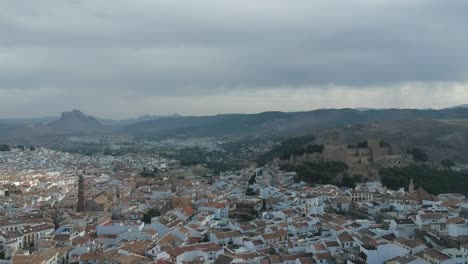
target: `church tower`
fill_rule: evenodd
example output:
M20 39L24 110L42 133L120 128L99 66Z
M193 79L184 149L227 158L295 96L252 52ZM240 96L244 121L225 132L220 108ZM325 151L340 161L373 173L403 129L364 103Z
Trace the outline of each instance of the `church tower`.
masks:
M84 205L84 187L85 189L84 183L84 179L83 175L80 175L78 179L78 196L77 211L80 212L81 212L85 210Z
M410 183L408 189L408 191L410 194L414 192L415 191L414 188L414 183L412 178L411 177Z

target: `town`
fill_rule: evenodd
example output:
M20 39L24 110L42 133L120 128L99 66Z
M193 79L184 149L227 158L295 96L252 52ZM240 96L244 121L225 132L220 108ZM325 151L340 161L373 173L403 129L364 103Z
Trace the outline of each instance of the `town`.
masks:
M195 0L0 0L0 264L468 264L468 0L454 1L428 0Z
M297 179L297 172L282 170L273 162L259 168L254 163L239 170L211 174L202 166L182 166L178 160L163 158L156 154L127 154L118 156L73 154L39 147L23 148L0 152L0 250L1 263L76 263L83 264L108 263L350 263L466 263L468 259L468 200L464 195L455 193L430 194L411 180L407 187L396 190L389 189L370 175L368 181L358 182L353 188L326 184L311 185ZM335 135L325 148L339 156L340 146ZM358 164L371 164L361 158L369 152L361 150ZM402 157L393 155L389 156L392 166L400 165L395 160ZM373 155L378 153L374 142ZM355 156L356 150L351 150L351 157Z

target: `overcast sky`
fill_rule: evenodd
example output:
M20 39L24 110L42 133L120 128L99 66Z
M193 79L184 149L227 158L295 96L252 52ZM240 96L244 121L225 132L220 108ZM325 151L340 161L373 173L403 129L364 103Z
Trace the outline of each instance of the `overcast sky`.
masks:
M468 1L464 0L321 0L124 0L0 0L0 117L57 116L60 112L77 108L88 114L112 118L125 118L148 114L162 115L166 114L201 115L224 113L251 113L271 110L292 111L323 108L364 107L441 108L468 102Z

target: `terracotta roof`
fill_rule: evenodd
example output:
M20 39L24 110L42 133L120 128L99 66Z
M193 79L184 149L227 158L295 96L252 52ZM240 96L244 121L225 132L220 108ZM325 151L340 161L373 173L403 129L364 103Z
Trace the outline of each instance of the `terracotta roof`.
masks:
M314 264L315 262L313 258L299 258L299 263L302 264Z
M424 201L422 200L431 201L437 201L437 199L432 195L431 195L425 191L422 187L421 187L417 189L417 190L410 194L408 198L415 201L420 202Z
M444 261L450 259L450 257L444 253L436 249L432 248L425 251L424 250L424 254L429 256L434 259L441 261Z
M446 217L442 214L438 213L428 213L426 214L421 214L420 217L422 220L435 219L440 219Z
M125 244L118 249L120 249L137 254L141 255L145 255L145 253L148 248L152 243L152 241L147 240L144 240L140 241L132 241L126 244Z
M318 260L326 260L331 259L333 258L331 254L327 252L328 253L318 253L314 255L314 258Z
M340 247L338 243L335 241L325 241L324 243L327 248L332 247Z
M355 240L346 232L343 233L339 235L338 236L339 241L343 243L344 242L352 242Z
M396 239L395 238L395 242L397 242L410 248L412 248L412 249L422 245L424 245L425 244L421 242L413 239L409 239L404 237L400 237Z
M184 242L170 233L169 233L167 234L161 238L158 242L161 246L170 246L177 242L180 243Z
M220 209L225 208L226 206L226 204L224 203L220 203L210 202L212 203L207 203L203 205L201 205L199 206L210 207Z
M233 259L233 258L230 257L225 255L220 255L216 261L215 260L214 264L228 264L232 263Z
M85 253L83 254L79 257L80 262L81 261L84 261L95 260L99 259L99 254L95 253Z
M62 242L70 241L70 239L71 235L69 234L55 234L52 240Z
M206 252L214 251L218 251L222 249L220 246L214 243L209 242L207 243L200 244L171 248L166 250L167 253L172 256L176 257L186 252L194 251L199 250Z
M54 248L50 248L45 251L41 252L40 253L27 256L13 256L11 262L13 264L32 264L30 263L39 264L46 263L52 258L57 255L58 255L59 251L58 250Z
M227 232L218 232L213 234L217 237L216 238L220 239L236 237L241 237L242 235L240 231L231 231Z
M110 202L110 201L107 197L106 195L102 194L93 199L97 204L109 204Z
M108 261L112 263L116 262L122 264L131 264L150 263L151 261L152 260L148 258L140 255L134 254L131 253L127 255L121 254L116 250L111 250L113 251L109 251L101 253L102 256L111 261Z
M463 218L459 217L455 217L447 219L447 224L464 224L465 222L465 220Z
M269 233L265 234L262 234L262 236L265 240L278 239L279 237L279 235L275 233Z

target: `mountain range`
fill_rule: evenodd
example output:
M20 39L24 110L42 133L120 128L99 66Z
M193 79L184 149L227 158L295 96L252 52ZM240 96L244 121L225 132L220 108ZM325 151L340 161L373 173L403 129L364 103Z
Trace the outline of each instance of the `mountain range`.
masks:
M461 108L468 108L468 104L461 104L463 105L459 105L448 108L448 109Z
M0 121L0 143L21 144L52 144L70 136L91 135L125 135L149 139L158 139L172 137L190 138L211 136L218 137L233 136L237 137L248 136L290 136L312 134L316 134L325 129L346 127L366 124L372 121L378 121L384 123L404 123L408 126L421 122L441 126L451 128L465 126L463 120L468 120L468 107L457 107L438 110L430 109L423 110L419 109L324 109L302 112L266 112L255 114L225 114L210 116L145 116L134 119L117 121L96 118L82 113L78 110L62 113L60 118L54 119L48 118L38 119L37 123L32 122L32 119ZM434 135L441 138L445 135ZM431 132L430 127L420 126L427 128ZM453 122L459 120L457 124Z
M256 114L229 114L212 116L168 118L135 123L121 128L124 132L142 138L175 137L227 136L232 135L238 136L259 135L292 135L312 133L318 129L341 127L357 124L366 124L372 121L386 122L390 121L417 120L441 120L468 119L468 108L453 108L439 110L399 109L366 110L344 109L323 109L305 112L267 112Z

